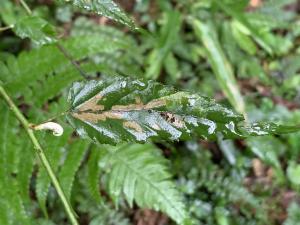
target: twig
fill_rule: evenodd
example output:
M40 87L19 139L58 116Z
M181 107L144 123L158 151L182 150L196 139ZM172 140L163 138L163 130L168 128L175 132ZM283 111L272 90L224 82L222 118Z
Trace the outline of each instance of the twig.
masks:
M0 27L0 32L8 30L13 28L13 25L8 25L10 26Z
M30 127L29 123L24 116L16 106L5 90L1 84L0 87L0 94L6 102L14 114L26 131L39 157L49 176L63 204L67 214L72 224L73 225L79 225L76 219L76 217L72 208L68 201L52 168L40 144L34 134L33 130L30 129Z
M20 0L20 2L28 14L31 15L32 13L31 9L29 7L24 0Z
M57 47L64 55L72 64L78 71L80 74L84 79L88 79L88 78L86 74L81 68L79 65L68 52L61 44L57 43L56 44Z

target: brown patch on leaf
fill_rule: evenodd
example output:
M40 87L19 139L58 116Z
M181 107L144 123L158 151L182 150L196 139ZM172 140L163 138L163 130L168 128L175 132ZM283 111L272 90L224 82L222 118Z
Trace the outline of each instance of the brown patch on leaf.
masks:
M72 116L80 120L89 122L96 123L99 121L105 121L107 118L112 119L122 119L122 113L118 112L108 111L107 112L99 113L86 112L76 113L72 113Z
M104 106L103 105L99 105L97 104L98 102L102 97L101 95L97 94L97 95L93 97L79 106L80 107L77 107L79 111L88 111L86 110L97 111L104 110Z
M143 104L131 104L127 105L118 105L112 106L112 110L117 111L127 111L138 110L142 110L144 106Z
M186 125L185 124L181 117L177 115L167 112L163 112L159 114L166 120L166 121L170 123L174 126L178 128L182 128Z
M72 113L72 116L80 120L95 123L99 121L105 121L107 118L112 119L122 119L123 113L124 112L142 110L147 110L160 107L166 105L165 100L157 99L150 102L144 105L141 100L139 96L135 98L136 104L122 105L118 105L112 106L111 110L103 112L98 112L104 110L104 105L97 105L98 101L104 97L98 94L82 104L77 107L77 112ZM142 132L140 125L135 122L127 122L123 125L138 131L136 132Z
M112 107L112 110L119 111L124 111L141 110L146 110L156 108L158 108L166 105L166 101L165 100L157 99L152 101L151 101L145 105L141 102L137 103L138 104L121 105L116 105Z
M136 104L142 104L141 98L138 96L135 98Z
M133 121L127 121L123 123L123 126L134 130L139 133L142 133L143 131L142 127L137 123Z
M149 102L149 103L145 105L145 109L149 109L158 108L166 105L166 101L161 99L156 99Z

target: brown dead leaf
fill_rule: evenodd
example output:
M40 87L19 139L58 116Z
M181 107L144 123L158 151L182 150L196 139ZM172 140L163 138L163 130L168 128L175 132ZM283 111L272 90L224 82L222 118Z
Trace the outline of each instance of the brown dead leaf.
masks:
M254 175L257 177L263 177L265 174L265 167L261 161L262 160L260 160L257 158L256 158L252 160L252 164Z
M255 8L257 8L261 6L262 4L262 0L250 0L250 4L249 2L250 7Z
M138 225L163 225L167 224L168 220L169 220L167 216L161 213L157 212L153 210L145 209L141 209L137 211L136 210L135 216L134 218L136 222L135 224Z

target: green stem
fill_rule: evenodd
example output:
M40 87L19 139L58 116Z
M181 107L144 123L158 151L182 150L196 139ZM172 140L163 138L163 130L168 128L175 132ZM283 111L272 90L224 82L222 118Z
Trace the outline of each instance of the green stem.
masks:
M14 27L12 26L14 25L8 25L10 26L0 27L0 32L8 30Z
M88 79L87 75L85 73L80 67L80 66L72 57L69 53L63 46L58 43L56 43L57 48L63 53L63 54L71 63L84 79ZM20 0L20 2L26 11L27 11L28 15L32 15L32 11L31 10L27 4L24 0Z
M29 7L24 0L20 0L20 2L28 14L31 15L32 13L31 9Z
M24 116L16 106L5 90L1 84L0 87L0 94L4 99L14 114L26 131L33 144L36 151L51 180L63 204L67 214L72 224L73 225L79 225L76 219L76 217L72 208L68 201L52 168L40 144L35 136L33 132L34 131L30 129L29 123Z
M62 52L66 59L68 59L71 63L84 79L88 79L87 75L85 73L81 68L80 66L73 58L70 54L61 44L57 43L56 44L57 48Z

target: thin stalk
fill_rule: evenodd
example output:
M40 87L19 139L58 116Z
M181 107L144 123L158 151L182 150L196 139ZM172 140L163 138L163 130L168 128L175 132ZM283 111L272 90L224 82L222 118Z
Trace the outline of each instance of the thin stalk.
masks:
M62 52L65 57L66 58L70 61L73 66L77 69L80 74L84 79L88 79L87 75L85 73L81 68L79 64L75 61L71 55L61 44L57 43L56 44L57 48Z
M0 32L8 30L13 28L13 25L8 25L10 26L0 27Z
M31 15L32 13L31 9L29 7L24 0L20 0L21 5L22 5L28 14Z
M74 60L72 56L63 46L58 43L56 43L56 47L62 52L66 59L68 59L71 63L84 79L88 79L87 75L86 74L81 68L79 64ZM20 2L26 11L27 11L28 15L32 15L32 11L31 10L27 4L24 0L20 0Z
M79 223L77 222L75 214L64 193L57 178L56 177L54 172L40 144L35 136L33 132L34 131L30 129L30 124L14 103L3 87L4 86L0 85L0 94L6 102L11 110L19 121L26 131L36 151L51 180L64 206L66 212L69 218L72 225L79 225Z

